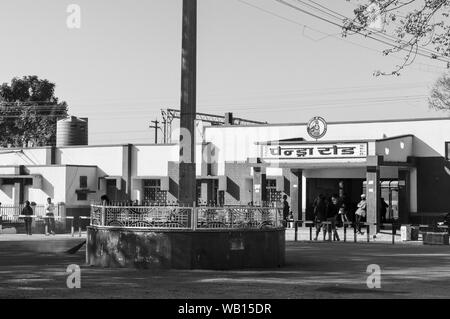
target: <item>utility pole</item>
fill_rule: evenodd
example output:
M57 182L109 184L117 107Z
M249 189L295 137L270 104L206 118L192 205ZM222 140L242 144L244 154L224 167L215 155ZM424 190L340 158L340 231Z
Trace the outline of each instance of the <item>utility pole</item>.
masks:
M164 118L162 122L163 126L163 143L166 144L167 144L167 120L165 119Z
M155 124L154 126L150 125L149 128L154 128L155 130L155 144L158 144L158 131L159 127L158 124L161 123L157 120L153 121L150 121Z
M196 106L196 88L197 30L197 0L183 0L182 31L182 47L181 80L181 105L180 128L181 133L179 147L180 147L179 180L179 193L178 199L180 203L191 206L196 202L196 182L195 159L195 128Z

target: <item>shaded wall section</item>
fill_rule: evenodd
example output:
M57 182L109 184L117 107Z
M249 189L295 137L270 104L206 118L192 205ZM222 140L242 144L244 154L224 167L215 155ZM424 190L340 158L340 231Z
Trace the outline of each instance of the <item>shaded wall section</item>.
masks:
M417 172L417 191L418 197L417 201L418 207L418 213L450 213L450 162L446 161L443 157L424 157L420 158L416 158Z
M252 201L252 187L251 189L252 181L251 183L252 178L250 174L250 167L245 163L240 163L226 162L225 165L226 185L225 200L225 205L240 205L238 204L246 205Z

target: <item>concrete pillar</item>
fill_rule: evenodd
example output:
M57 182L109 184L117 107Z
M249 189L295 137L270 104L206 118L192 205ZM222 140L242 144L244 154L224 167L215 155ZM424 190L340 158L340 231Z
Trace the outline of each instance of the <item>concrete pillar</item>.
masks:
M122 181L118 182L117 189L122 190L122 195L123 193L125 198L121 198L121 200L131 200L131 192L132 170L132 144L128 144L124 146L123 145L122 162L122 175L124 183L124 188L122 188Z
M263 201L265 201L266 197L266 171L265 167L255 167L253 171L253 201L254 205L262 205Z
M201 180L201 192L200 197L199 199L201 203L204 203L209 204L209 203L212 199L212 195L211 188L213 187L210 187L211 181L207 181L203 180L202 182Z
M380 174L379 167L367 167L366 179L367 185L366 195L367 205L367 217L366 219L368 223L375 223L379 224L381 220L379 212L380 204L381 191L380 182ZM374 226L370 225L370 234L376 234L379 229L379 225Z
M302 211L302 169L291 169L289 174L290 186L291 211L293 212L294 220L300 220L304 218Z
M196 182L195 149L195 140L196 130L195 126L196 110L196 61L197 55L196 51L197 43L197 0L183 0L182 33L181 93L180 136L180 141L179 145L180 149L179 184L179 202L188 205L192 205L196 200Z
M402 224L406 224L410 222L410 192L410 174L409 169L405 169L399 168L398 177L399 175L399 197L398 201L399 209L399 222Z
M21 201L22 199L21 192L22 194L21 186L22 186L20 182L15 182L13 188L12 196L12 200L14 205L18 205L22 203Z

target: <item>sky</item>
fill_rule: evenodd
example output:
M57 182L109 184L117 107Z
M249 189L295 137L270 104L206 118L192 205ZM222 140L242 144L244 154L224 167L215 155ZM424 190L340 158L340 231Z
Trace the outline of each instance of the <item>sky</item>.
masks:
M434 81L446 70L443 64L421 56L398 77L374 77L373 72L377 70L390 71L401 62L401 55L384 57L381 51L387 47L356 34L343 39L339 28L271 0L198 0L198 29L197 112L220 114L232 112L239 117L274 123L306 122L314 116L323 116L327 121L436 117L449 116L449 114L428 109L427 97ZM68 103L70 115L89 118L89 144L154 143L154 131L149 128L150 120L161 119L160 109L179 108L180 94L181 34L182 0L13 0L3 0L0 15L0 34L2 41L0 56L0 83L9 82L14 77L33 75L48 79L56 84L56 96ZM356 1L336 0L314 0L316 2L350 17ZM66 22L69 15L67 9L70 4L77 4L81 9L81 28L69 29Z

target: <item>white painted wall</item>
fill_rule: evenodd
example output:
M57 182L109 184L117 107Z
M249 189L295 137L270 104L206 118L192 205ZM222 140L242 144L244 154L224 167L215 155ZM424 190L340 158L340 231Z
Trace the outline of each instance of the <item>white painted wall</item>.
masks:
M50 164L50 160L51 148L45 147L47 148L26 148L20 149L0 148L0 166L11 165L45 165Z
M62 147L57 149L56 156L56 163L63 165L95 165L105 174L111 176L121 176L123 167L122 165L123 161L123 146L108 146L104 147L101 147Z
M98 201L101 195L98 190L98 184L97 167L82 167L66 166L66 179L64 187L65 193L65 202L67 207L80 206L89 206L91 201ZM87 176L87 185L88 189L96 191L96 193L92 193L87 195L87 200L83 201L77 200L77 195L75 191L80 188L80 176Z
M14 185L4 185L0 186L0 203L2 203L4 205L11 205L14 203L14 199L13 190Z
M132 167L132 176L167 176L168 172L168 161L178 161L178 145L135 145L132 149L132 157L134 160Z
M402 138L382 141L376 143L376 154L384 156L384 161L399 162L406 162L408 157L413 155L413 146L414 138L411 136Z
M54 203L62 202L62 203L66 202L65 190L66 182L66 168L63 166L50 166L42 167L43 166L34 167L30 166L26 168L30 170L30 174L38 174L42 175L42 182L41 189L39 189L28 186L24 189L24 197L31 202L33 201L40 205L45 204L48 197L51 197Z
M392 154L403 157L407 154L424 157L445 156L445 141L450 141L450 119L438 120L413 121L395 122L351 123L329 124L327 133L321 141L369 140L412 134L416 136L409 147L399 154L395 153L395 148L391 145L394 150ZM286 124L288 125L229 127L214 126L205 128L205 142L212 142L218 151L219 175L223 174L223 161L244 161L248 158L258 156L258 149L255 142L304 137L305 140L312 141L307 133L305 124ZM376 151L373 146L369 146L369 155L374 155Z

